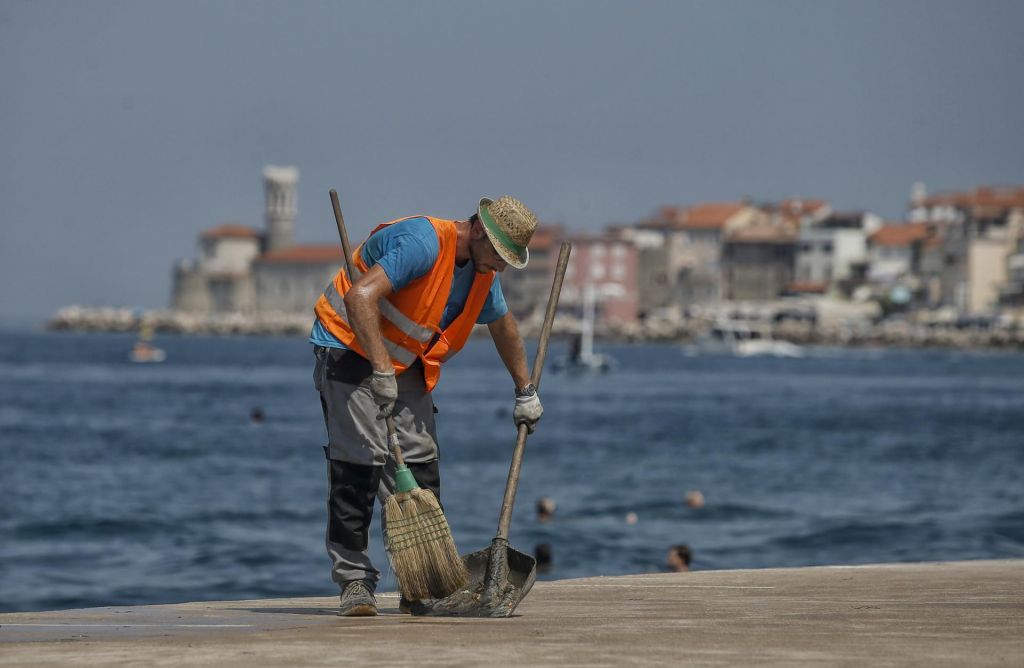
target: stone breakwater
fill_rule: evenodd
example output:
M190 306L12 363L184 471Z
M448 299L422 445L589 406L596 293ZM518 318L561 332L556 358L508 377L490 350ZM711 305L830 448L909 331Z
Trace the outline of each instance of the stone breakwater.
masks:
M313 314L277 313L246 314L240 313L200 314L174 310L158 310L142 311L135 309L106 307L96 308L71 306L60 309L46 324L46 328L55 331L106 332L122 332L127 333L147 330L157 333L169 333L189 335L230 336L284 336L308 334L312 324Z
M803 345L1024 349L1024 323L977 324L920 322L909 320L886 320L878 323L822 322L783 319L765 324L773 338ZM91 308L72 306L61 309L45 325L52 331L121 332L127 333L147 330L158 333L216 336L303 336L309 334L313 313L200 314L171 310L142 311L124 308ZM595 337L602 341L690 343L711 330L715 321L713 317L703 316L673 320L650 319L634 323L597 323ZM555 335L571 336L580 332L581 324L577 317L558 315L552 329ZM535 337L540 333L541 317L531 317L520 321L520 331L526 337ZM486 334L485 328L478 327L478 333Z
M314 318L312 309L307 313L268 312L247 314L235 313L200 314L169 309L144 311L137 309L106 307L93 308L77 306L70 306L61 309L46 322L46 329L55 331L134 333L146 330L156 333L215 336L300 336L309 334ZM554 324L553 333L570 335L581 331L577 319L558 316ZM541 318L532 318L520 323L520 329L524 336L537 336L541 327ZM679 333L675 329L651 336L651 340L675 336ZM620 332L608 330L603 335L621 340L629 338ZM486 333L485 327L477 327L477 333Z

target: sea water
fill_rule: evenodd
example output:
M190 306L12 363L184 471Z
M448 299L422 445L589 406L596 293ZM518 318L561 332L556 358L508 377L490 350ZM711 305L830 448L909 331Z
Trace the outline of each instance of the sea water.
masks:
M542 580L663 570L668 546L686 542L694 553L694 570L1024 557L1024 355L1007 353L816 348L800 359L692 357L673 345L598 346L619 361L616 370L603 375L545 375L540 389L546 414L527 446L509 542L524 553L548 542L554 562ZM299 338L156 338L168 357L162 364L132 364L129 335L11 332L0 334L0 611L334 594L324 545L326 494L325 433L313 382L310 344ZM514 440L512 383L488 339L475 339L445 369L436 397L445 511L463 552L487 547L494 536ZM374 521L371 553L382 573L381 590L395 587ZM533 505L544 495L557 502L552 521L537 523ZM692 509L683 502L687 490L701 490L706 505ZM565 353L565 342L552 343L551 358Z

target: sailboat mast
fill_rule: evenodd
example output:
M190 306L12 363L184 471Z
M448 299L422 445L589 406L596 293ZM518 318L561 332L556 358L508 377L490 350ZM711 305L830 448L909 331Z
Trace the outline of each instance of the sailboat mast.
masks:
M593 355L593 343L595 312L595 291L592 283L587 283L584 288L583 299L583 315L580 357L583 360L590 360Z

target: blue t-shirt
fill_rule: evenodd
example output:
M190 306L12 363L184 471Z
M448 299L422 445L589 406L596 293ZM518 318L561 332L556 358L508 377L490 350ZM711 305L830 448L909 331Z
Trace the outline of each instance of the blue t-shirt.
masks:
M394 291L398 291L414 280L428 273L436 261L439 253L439 242L434 227L426 217L415 217L393 224L371 235L363 245L362 257L369 267L380 265L391 283ZM463 266L456 265L451 288L440 322L440 327L443 331L462 311L476 273L471 259ZM496 274L487 298L476 322L480 324L489 324L509 312ZM315 318L309 341L320 346L345 348L322 324L320 320Z

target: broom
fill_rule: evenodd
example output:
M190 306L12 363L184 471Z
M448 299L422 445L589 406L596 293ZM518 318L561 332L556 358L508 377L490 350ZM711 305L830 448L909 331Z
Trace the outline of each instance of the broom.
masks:
M407 599L414 601L430 598L445 598L468 582L468 571L457 550L450 529L437 498L431 491L419 488L410 470L404 464L392 418L388 416L387 421L389 445L393 451L397 467L395 478L396 492L386 500L383 511L386 525L386 547L401 590Z
M450 529L437 498L432 492L419 488L413 475L404 462L393 418L389 415L386 420L389 447L392 451L396 462L395 491L384 503L385 543L399 587L407 599L414 601L430 598L445 598L465 585L468 579L468 572L456 548ZM345 257L346 271L349 277L353 277L349 242L336 190L332 189L329 193Z

